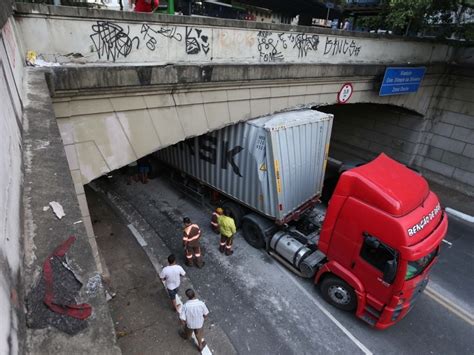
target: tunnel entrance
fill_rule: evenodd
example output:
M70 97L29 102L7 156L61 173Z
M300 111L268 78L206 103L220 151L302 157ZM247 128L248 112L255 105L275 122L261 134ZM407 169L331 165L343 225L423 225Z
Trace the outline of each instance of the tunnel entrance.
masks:
M413 111L390 105L368 104L349 104L345 105L337 105L319 106L317 110L328 113L334 114L334 118L330 146L330 156L343 161L358 160L370 160L383 152L395 159L407 165L413 164L413 158L416 153L416 148L424 123L423 116Z

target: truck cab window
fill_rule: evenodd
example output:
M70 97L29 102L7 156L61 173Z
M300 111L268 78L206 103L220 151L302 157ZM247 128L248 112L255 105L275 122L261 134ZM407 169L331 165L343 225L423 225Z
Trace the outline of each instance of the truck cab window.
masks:
M379 241L374 237L370 236L365 238L360 254L361 257L370 264L379 270L383 272L388 260L389 261L396 259L396 251L384 244Z

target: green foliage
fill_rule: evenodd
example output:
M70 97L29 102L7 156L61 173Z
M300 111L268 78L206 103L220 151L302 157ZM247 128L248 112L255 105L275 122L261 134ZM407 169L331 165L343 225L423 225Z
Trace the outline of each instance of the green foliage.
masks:
M449 37L453 34L459 38L472 39L472 25L461 23L462 15L467 11L471 11L474 7L474 0L387 0L382 3L382 8L378 16L362 17L358 20L358 26L369 29L382 29L391 30L395 33L404 35L413 34L420 32L425 32L445 38Z

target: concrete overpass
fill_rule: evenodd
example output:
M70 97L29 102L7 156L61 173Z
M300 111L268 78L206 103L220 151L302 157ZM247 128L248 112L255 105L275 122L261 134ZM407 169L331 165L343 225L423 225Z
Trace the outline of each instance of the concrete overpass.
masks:
M430 177L472 193L474 177L474 123L472 49L455 47L445 43L309 28L204 18L141 14L36 5L17 4L15 14L3 21L1 50L3 90L6 101L2 113L5 117L7 138L1 147L2 170L12 173L0 175L0 189L7 222L0 221L0 227L16 237L0 246L7 256L8 270L13 270L7 285L15 285L15 276L20 268L21 242L20 214L14 214L20 207L22 148L25 152L26 210L38 224L43 217L28 201L38 183L30 174L42 165L48 167L51 180L68 192L73 186L78 202L71 204L84 222L84 231L100 271L100 266L83 186L98 177L168 145L235 123L278 111L304 106L317 106L335 113L333 142L368 156L384 151L406 163L417 167ZM377 92L386 66L420 66L427 66L427 73L417 94L380 97ZM354 93L346 105L337 105L337 93L346 82L353 83ZM26 51L34 51L48 68L24 69ZM70 184L55 180L59 162L67 159ZM25 226L25 234L31 235L27 247L40 239L35 223ZM58 161L41 163L54 146ZM31 260L26 269L31 270L39 263Z

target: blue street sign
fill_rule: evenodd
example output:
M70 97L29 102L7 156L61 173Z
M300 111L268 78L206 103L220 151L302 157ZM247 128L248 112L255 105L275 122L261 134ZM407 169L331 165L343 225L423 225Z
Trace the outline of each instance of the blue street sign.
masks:
M380 90L379 96L383 96L413 93L417 92L425 73L426 69L425 67L390 67L386 69Z

